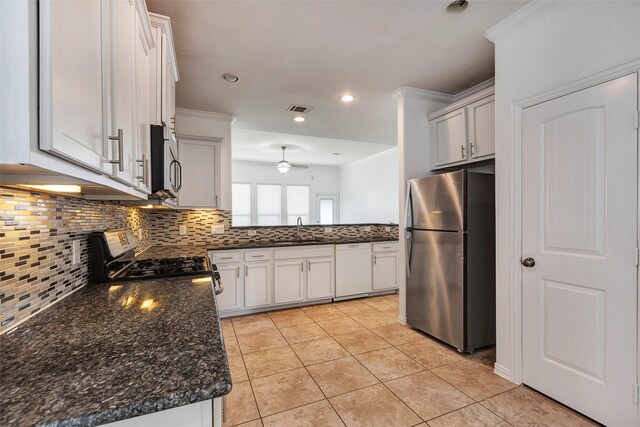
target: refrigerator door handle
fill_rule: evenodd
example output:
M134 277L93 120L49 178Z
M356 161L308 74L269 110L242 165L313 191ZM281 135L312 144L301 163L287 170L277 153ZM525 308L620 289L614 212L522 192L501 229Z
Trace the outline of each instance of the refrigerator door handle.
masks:
M411 277L411 267L412 245L413 245L412 238L412 231L410 230L406 230L406 249L405 253L406 265L406 271L407 277Z
M406 196L405 213L405 228L413 228L413 214L412 210L411 189L411 183L407 182Z

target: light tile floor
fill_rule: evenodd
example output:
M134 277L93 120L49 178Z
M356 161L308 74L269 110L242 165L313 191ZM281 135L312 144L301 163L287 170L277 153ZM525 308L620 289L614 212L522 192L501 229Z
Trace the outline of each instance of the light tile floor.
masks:
M266 426L303 427L307 426L390 427L429 426L433 427L482 426L587 426L593 423L527 387L518 387L493 373L492 368L495 358L494 349L479 351L472 355L461 355L451 348L397 321L398 295L389 295L224 319L222 323L234 388L227 398L227 418L224 426Z

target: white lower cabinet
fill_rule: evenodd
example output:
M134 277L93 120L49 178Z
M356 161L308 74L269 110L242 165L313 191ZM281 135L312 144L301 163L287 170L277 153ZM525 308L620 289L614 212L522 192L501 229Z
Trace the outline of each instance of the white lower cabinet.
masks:
M335 272L335 261L333 256L329 257L324 257L312 258L307 260L307 300L318 299L331 298L334 296Z
M271 299L273 283L273 264L270 262L252 262L244 264L244 271L245 307L260 307L273 305Z
M274 284L274 303L278 304L300 302L305 299L304 291L305 285L305 260L301 259L293 259L289 260L275 261L274 266L275 277Z
M373 256L373 290L383 290L393 288L398 288L398 253L375 253Z
M372 246L372 264L373 290L378 291L392 289L397 289L399 286L399 278L400 270L399 266L398 245L397 241L374 243Z
M240 274L244 267L240 264L234 263L232 264L221 264L217 265L218 269L224 289L222 293L216 296L217 306L220 311L229 310L240 309L244 308L244 274Z
M112 427L222 427L223 414L222 412L223 406L222 401L224 397L220 397L212 400L207 400L183 406L160 411L107 424L106 425Z

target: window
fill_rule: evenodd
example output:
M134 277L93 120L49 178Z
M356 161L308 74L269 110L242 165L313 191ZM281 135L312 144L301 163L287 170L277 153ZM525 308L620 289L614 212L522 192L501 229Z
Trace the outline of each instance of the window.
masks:
M251 196L250 198L251 185L243 183L232 183L232 226L247 226L251 225Z
M257 184L257 225L281 225L281 185L263 184Z
M309 224L309 187L307 186L287 185L287 225L296 225L298 217L301 217L303 224Z

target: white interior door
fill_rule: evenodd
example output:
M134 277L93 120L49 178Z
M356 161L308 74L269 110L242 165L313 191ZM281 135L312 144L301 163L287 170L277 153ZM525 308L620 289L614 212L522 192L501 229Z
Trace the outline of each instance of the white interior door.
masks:
M536 265L527 267L523 261L523 382L598 421L611 426L638 426L636 397L637 277L636 253L638 229L637 129L634 124L638 99L637 74L632 74L525 109L522 115L522 257L534 259Z

